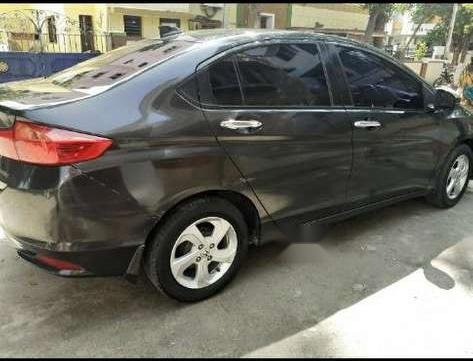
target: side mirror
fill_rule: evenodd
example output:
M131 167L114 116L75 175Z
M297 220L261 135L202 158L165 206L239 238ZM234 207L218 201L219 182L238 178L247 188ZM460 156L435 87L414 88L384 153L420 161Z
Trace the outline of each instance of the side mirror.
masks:
M433 108L438 109L452 109L460 102L460 98L458 94L452 89L448 87L443 86L436 88L435 100L434 101ZM432 106L430 103L427 107L429 110Z

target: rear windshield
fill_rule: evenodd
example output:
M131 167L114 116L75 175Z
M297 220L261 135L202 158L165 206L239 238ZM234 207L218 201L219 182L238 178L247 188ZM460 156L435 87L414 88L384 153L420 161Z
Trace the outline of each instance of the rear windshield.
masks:
M86 93L93 93L110 85L131 76L137 72L185 50L191 47L196 42L190 37L180 37L173 40L143 40L114 50L78 64L72 67L51 76L47 79L54 84L67 89L79 91Z

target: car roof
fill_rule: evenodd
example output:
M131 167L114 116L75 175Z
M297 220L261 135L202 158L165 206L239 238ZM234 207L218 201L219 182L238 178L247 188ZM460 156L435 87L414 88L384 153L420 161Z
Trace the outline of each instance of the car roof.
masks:
M206 44L210 42L217 42L224 47L231 47L241 45L250 42L268 40L281 40L306 39L332 41L351 45L355 46L368 48L380 52L377 48L355 40L338 36L319 33L309 30L306 31L294 30L258 29L246 28L240 28L236 29L213 29L189 31L169 37L175 39L185 39Z

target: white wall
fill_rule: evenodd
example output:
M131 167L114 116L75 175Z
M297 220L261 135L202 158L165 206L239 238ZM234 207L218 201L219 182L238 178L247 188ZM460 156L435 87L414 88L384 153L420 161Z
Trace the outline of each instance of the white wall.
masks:
M422 66L422 62L405 62L404 65L405 65L411 69L417 74L420 75L421 68Z
M431 84L439 77L442 71L443 67L443 61L430 61L428 64L426 71L425 77L424 77L427 82Z

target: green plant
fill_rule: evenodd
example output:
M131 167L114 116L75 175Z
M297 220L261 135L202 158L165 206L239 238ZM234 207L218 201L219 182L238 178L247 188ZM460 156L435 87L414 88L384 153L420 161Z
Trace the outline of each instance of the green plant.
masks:
M453 58L453 64L464 61L467 52L473 41L473 4L462 4L458 10L453 33L452 42ZM445 45L451 16L452 12L453 4L443 4L438 13L440 20L431 32L430 31L424 39L429 46L441 45Z
M416 60L420 60L426 56L428 49L428 47L426 43L422 41L416 44L415 54L415 58Z

